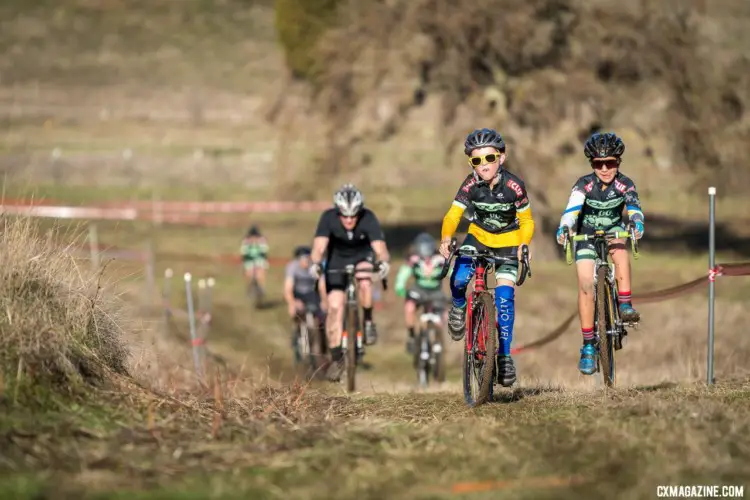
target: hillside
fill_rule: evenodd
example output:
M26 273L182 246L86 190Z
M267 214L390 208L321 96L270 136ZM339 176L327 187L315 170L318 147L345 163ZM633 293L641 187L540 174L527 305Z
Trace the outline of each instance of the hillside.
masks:
M497 125L509 138L509 165L528 179L540 212L556 213L576 175L582 172L580 140L597 127L618 129L628 145L624 170L636 179L647 203L660 203L666 197L693 189L701 195L709 181L728 193L741 193L747 184L746 169L733 166L747 156L747 34L743 27L750 18L746 2L719 0L709 9L700 1L634 5L614 1L536 0L517 10L506 0L486 0L465 11L439 1L433 10L424 2L362 4L359 18L342 6L342 29L334 28L321 43L320 56L326 63L320 90L313 99L306 84L289 80L274 30L274 7L268 2L227 1L215 3L94 2L67 0L50 9L45 2L3 2L0 41L7 55L0 68L0 113L6 132L0 141L3 173L21 181L33 175L57 183L85 185L94 178L101 184L164 190L178 182L202 197L226 197L242 192L245 197L283 197L291 184L299 196L319 198L344 179L357 181L378 199L388 192L404 198L404 218L412 207L433 206L435 215L443 210L464 170L458 143L468 130L479 125ZM495 21L497 35L472 22L486 10L508 12ZM397 194L415 185L431 193L415 199ZM311 175L324 179L313 184L306 181ZM334 133L338 146L332 147L329 134ZM341 36L356 42L339 43Z

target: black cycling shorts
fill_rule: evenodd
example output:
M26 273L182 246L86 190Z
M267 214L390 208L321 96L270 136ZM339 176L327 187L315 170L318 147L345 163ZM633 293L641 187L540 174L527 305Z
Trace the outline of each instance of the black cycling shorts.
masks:
M342 258L334 254L328 262L326 268L325 278L326 292L329 293L334 290L338 290L345 291L347 283L347 276L343 272L329 273L332 270L343 271L347 265L352 264L356 266L358 263L366 261L374 264L374 255L372 249L368 247L350 258Z
M296 290L293 294L295 299L300 301L307 307L311 309L320 308L321 300L319 294L313 292L302 294L296 292Z

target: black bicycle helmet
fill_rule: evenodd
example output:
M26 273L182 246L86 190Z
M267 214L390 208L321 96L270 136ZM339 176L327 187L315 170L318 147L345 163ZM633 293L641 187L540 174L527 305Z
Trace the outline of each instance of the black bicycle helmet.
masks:
M261 235L261 234L257 226L253 225L254 226L251 226L247 233L248 238L249 237L257 237Z
M340 215L347 216L357 216L364 207L364 195L352 184L345 184L334 194L333 199L334 205Z
M294 258L299 258L302 256L309 256L311 253L311 248L308 246L299 246L295 248L294 253Z
M501 135L494 129L483 128L481 129L475 130L468 135L465 141L465 155L470 156L472 150L485 147L491 147L495 148L501 152L505 152L506 145Z
M595 133L584 143L584 155L588 158L590 163L597 159L611 158L615 158L619 160L624 151L625 147L624 142L615 133Z

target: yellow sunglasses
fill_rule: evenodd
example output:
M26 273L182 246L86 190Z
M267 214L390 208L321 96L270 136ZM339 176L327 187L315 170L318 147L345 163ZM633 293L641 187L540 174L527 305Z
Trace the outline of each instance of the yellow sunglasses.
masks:
M500 157L502 153L492 153L482 156L475 156L469 157L468 162L472 167L476 167L480 166L484 164L488 164L496 162Z

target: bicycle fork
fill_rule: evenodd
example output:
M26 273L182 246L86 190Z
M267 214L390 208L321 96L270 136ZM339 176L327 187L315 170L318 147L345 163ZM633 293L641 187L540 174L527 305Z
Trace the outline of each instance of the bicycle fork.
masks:
M346 311L345 314L345 326L342 332L342 340L341 345L343 350L347 350L349 343L349 334L350 330L356 330L355 339L355 344L358 354L362 354L364 350L363 345L363 332L359 325L352 325L346 324ZM349 299L351 300L347 300L347 309L354 307L358 307L357 301Z
M606 334L613 339L615 350L619 350L623 347L622 339L626 333L619 312L618 296L616 282L615 263L603 262L599 260L595 266L594 279L594 304L596 304L598 299L597 294L598 274L597 270L602 266L607 266L606 284L610 291L610 295L612 303L608 306L612 308L605 310L605 314L609 315L611 313L607 326ZM597 371L599 371L599 366L597 360ZM598 314L596 307L595 314ZM597 340L598 338L598 330L597 332Z

